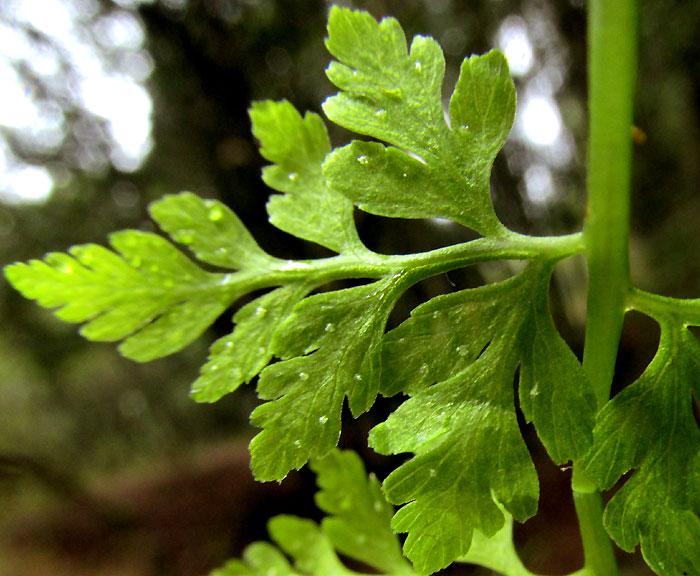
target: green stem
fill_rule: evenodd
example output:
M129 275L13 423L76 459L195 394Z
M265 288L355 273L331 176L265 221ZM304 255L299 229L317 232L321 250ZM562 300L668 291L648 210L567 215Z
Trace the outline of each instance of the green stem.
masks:
M590 491L586 491L585 487L587 480L583 478L574 478L573 483L575 487L573 492L575 507L578 519L584 551L585 567L584 573L591 576L615 576L619 573L611 541L602 523L603 511L603 505L601 493L595 487ZM576 469L573 473L576 477Z
M658 295L634 288L629 292L628 303L629 308L639 311L659 321L671 317L686 325L700 326L700 299L680 299Z
M354 278L380 278L410 269L415 281L428 277L475 264L500 260L530 260L539 259L558 260L585 250L581 234L553 237L532 237L511 233L498 238L483 238L422 253L403 255L385 255L372 253L361 256L346 254L328 258L299 261L279 261L267 269L236 272L222 276L219 285L238 286L245 277L247 289L253 290L283 285L293 281L309 281L317 285L339 279Z
M584 360L584 366L593 385L600 407L608 400L614 369L629 283L628 247L629 229L629 199L634 88L636 76L636 12L634 0L592 0L590 4L589 29L589 96L590 118L588 189L588 214L584 230L589 274L588 312Z
M586 336L583 364L593 386L599 407L605 404L609 399L629 285L628 243L629 239L629 201L631 158L631 134L637 58L637 9L635 0L590 0L589 7L589 98L590 121L588 182L588 213L584 231L588 261L589 283ZM602 525L602 501L599 493L580 471L576 469L573 482L574 496L583 542L586 570L593 576L615 576L618 572L611 542Z

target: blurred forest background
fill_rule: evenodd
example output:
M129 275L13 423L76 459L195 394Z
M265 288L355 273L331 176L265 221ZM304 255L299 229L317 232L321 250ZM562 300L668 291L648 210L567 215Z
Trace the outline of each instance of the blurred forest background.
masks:
M300 109L321 112L320 103L334 91L323 72L330 58L323 45L329 1L305 0L1 0L0 5L0 265L89 242L105 243L110 232L125 228L153 230L145 206L164 194L187 190L231 205L266 250L283 258L324 257L323 249L288 237L266 223L265 204L269 193L259 178L263 163L251 136L247 108L254 99L288 99ZM73 327L21 298L0 280L0 573L7 576L76 575L192 576L205 573L254 539L265 538L265 521L275 513L290 512L313 517L313 477L305 472L291 475L282 485L255 485L248 470L247 442L255 432L246 421L257 400L251 386L213 405L196 405L187 394L214 338L231 330L230 314L220 320L207 335L178 355L141 365L120 358L113 345L86 343ZM444 95L448 98L464 56L497 47L508 55L518 91L518 113L513 133L497 161L492 181L497 211L508 227L535 234L558 234L580 230L585 208L586 74L586 9L584 0L369 0L337 3L369 10L374 16L396 15L408 35L432 35L442 44L448 62ZM673 296L700 297L700 41L700 7L695 0L642 0L633 211L632 275L638 286ZM578 567L582 559L568 485L570 474L551 465L526 427L542 478L541 514L515 532L523 559L534 569L560 575ZM358 212L359 235L374 250L389 253L415 252L471 238L470 231L439 220L390 222ZM552 293L558 325L575 350L581 350L585 312L585 262L574 258L559 267ZM635 379L652 356L659 332L651 321L633 315L626 321L617 388ZM404 299L394 323L421 299L452 289L500 279L511 272L507 264L485 266L422 284ZM361 451L381 478L387 463L365 448L365 432L393 406L388 402L356 422L349 419L340 444ZM626 575L651 574L636 556L620 555ZM331 127L333 144L344 144L351 135ZM484 574L460 566L444 574Z

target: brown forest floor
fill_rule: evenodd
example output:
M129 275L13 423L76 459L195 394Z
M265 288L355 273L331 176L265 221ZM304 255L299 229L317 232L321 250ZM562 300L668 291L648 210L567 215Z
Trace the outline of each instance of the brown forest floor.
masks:
M12 516L12 524L0 521L0 574L7 576L196 576L206 574L228 557L238 556L243 548L253 540L266 539L265 526L267 519L279 513L293 513L304 516L319 516L312 508L314 481L309 473L291 474L282 484L254 482L249 469L249 458L246 443L239 441L199 450L189 458L174 464L158 464L102 480L96 488L73 498L58 500L40 510ZM516 542L529 568L543 574L566 574L581 566L582 559L576 526L571 524L575 517L568 487L569 473L550 466L539 470L543 494L548 494L537 517L516 529ZM620 554L624 576L646 576L652 574L637 555ZM487 574L482 570L462 565L444 571L445 576Z

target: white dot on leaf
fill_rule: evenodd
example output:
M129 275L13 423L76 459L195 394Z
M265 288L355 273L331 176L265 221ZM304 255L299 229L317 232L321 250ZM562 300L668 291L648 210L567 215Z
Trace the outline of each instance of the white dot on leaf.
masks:
M209 207L208 216L210 221L214 222L218 221L222 219L224 215L222 208L218 204L214 204Z

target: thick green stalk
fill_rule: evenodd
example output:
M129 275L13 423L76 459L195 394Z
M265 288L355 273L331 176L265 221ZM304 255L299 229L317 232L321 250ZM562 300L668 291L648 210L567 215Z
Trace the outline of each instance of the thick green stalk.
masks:
M590 4L589 29L589 98L590 120L588 182L588 213L584 230L589 274L588 312L584 357L584 365L595 390L599 405L603 405L609 398L629 282L628 246L629 230L629 202L634 88L636 80L636 13L635 0L592 0Z
M631 135L637 59L637 15L636 0L590 0L589 5L589 107L590 119L588 157L588 212L584 231L589 275L587 323L583 365L592 383L599 407L609 400L629 284L628 244L629 240L629 198L632 142ZM575 503L584 546L585 565L588 573L594 576L615 576L618 572L611 542L603 527L601 495L579 470L575 470L573 483Z
M587 483L586 479L578 479L580 484L577 488L577 478L574 478L574 501L577 514L584 551L584 575L589 576L617 576L619 573L611 541L602 523L603 511L603 504L600 492L595 489L589 492L584 490L581 485Z

